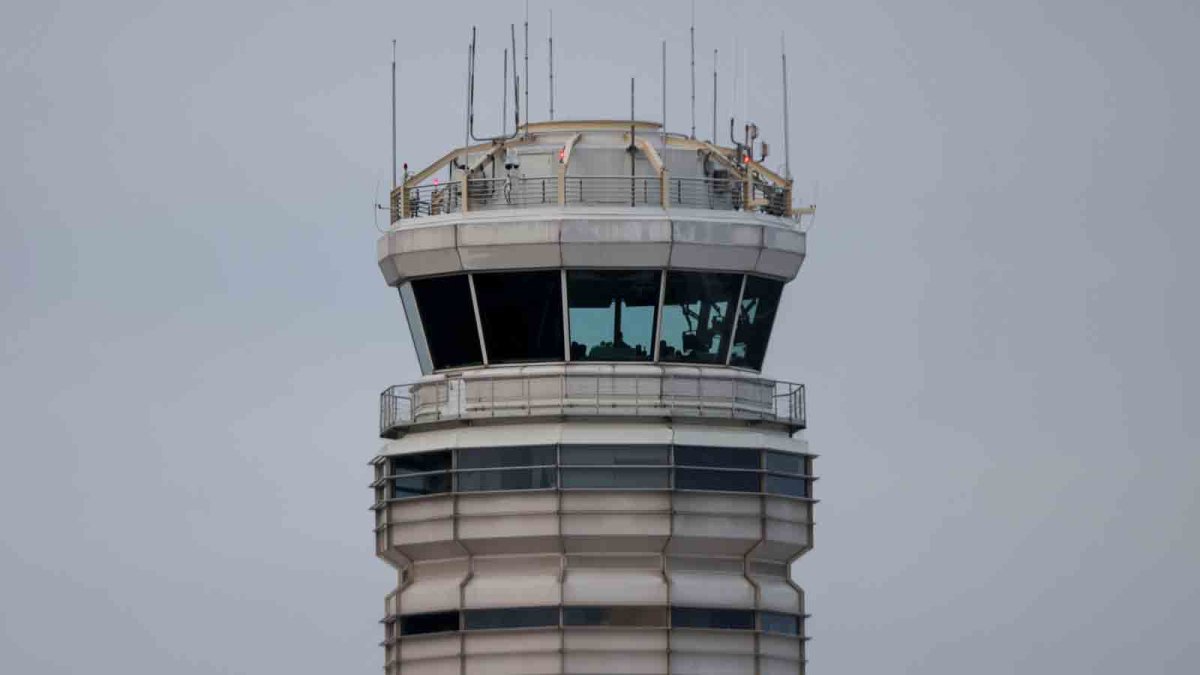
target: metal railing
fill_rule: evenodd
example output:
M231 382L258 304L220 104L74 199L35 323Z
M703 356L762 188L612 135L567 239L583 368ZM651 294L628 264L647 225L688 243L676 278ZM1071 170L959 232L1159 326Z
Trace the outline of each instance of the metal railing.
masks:
M781 423L793 430L806 428L805 391L803 384L745 377L673 374L555 374L489 375L395 385L382 392L380 403L380 435L394 439L412 425L451 420L545 416L608 416L693 417L755 420Z
M566 176L564 180L564 188L565 204L595 205L662 206L661 180L656 176Z
M392 200L393 223L396 219L454 213L462 211L461 184L456 182L426 184L408 188L407 199L402 199L400 191L394 194Z
M468 181L468 189L469 209L474 210L482 210L504 208L528 208L538 206L558 205L557 178L553 177L527 178L505 178L475 179Z
M720 210L738 210L742 207L744 182L736 179L684 178L668 178L668 199L670 205L685 208Z

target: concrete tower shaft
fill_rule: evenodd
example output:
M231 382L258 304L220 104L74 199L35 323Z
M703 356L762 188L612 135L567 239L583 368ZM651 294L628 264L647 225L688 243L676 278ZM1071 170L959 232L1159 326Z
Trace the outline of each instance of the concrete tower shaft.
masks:
M424 378L388 388L381 397L381 451L374 461L377 554L399 571L398 587L385 600L386 673L796 673L804 671L804 595L788 574L789 564L812 547L813 457L802 435L806 424L804 386L762 378L760 373L783 288L796 275L804 257L803 210L792 208L791 184L734 149L667 134L652 123L586 121L531 124L513 140L457 149L418 174L408 175L392 195L392 227L379 241L378 260L387 283L398 288Z

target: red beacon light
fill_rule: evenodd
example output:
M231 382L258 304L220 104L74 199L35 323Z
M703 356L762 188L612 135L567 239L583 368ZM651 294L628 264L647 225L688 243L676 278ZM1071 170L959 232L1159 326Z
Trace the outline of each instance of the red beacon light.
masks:
M565 161L565 146L564 148L560 148L558 155L559 162L561 163Z

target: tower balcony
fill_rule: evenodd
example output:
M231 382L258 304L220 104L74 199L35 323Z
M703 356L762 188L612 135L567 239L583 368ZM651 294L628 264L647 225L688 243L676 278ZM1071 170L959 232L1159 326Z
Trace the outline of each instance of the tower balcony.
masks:
M380 435L386 438L398 438L412 429L467 422L511 418L683 418L733 420L774 426L792 433L806 427L804 384L765 379L746 372L723 368L631 365L547 365L516 367L498 367L462 372L455 376L434 375L418 382L391 386L380 395Z

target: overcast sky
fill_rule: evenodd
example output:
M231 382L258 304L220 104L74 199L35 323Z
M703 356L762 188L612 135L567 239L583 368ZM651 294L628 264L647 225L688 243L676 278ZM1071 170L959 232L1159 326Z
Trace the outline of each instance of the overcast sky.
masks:
M1200 220L1198 216L1200 12L1194 2L962 1L721 3L697 2L698 130L711 128L711 49L721 49L721 118L744 107L782 154L778 40L786 32L791 73L792 168L803 194L819 181L819 212L803 270L787 291L765 371L809 386L809 440L820 455L816 547L794 570L808 597L811 673L1195 673L1200 666L1200 444L1196 418ZM377 450L377 392L419 376L397 297L375 267L372 202L383 199L389 178L389 40L399 38L401 160L422 167L462 140L464 49L472 22L481 26L479 126L499 126L500 53L524 3L237 3L4 3L0 22L0 673L376 673L382 662L382 600L396 578L373 554L368 462ZM554 4L558 117L626 117L628 77L638 77L640 118L660 117L659 40L670 46L669 127L688 132L687 3L531 2L533 119L546 118L546 9ZM731 95L734 41L750 76L744 103Z

